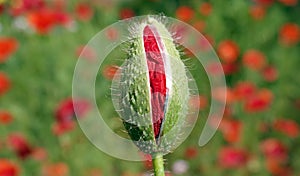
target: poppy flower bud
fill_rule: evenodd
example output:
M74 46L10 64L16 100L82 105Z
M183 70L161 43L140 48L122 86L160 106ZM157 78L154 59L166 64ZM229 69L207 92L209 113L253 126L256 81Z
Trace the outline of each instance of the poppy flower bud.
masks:
M120 68L113 81L113 96L114 104L122 119L126 130L133 141L143 152L150 154L163 153L167 153L173 150L181 140L180 135L185 123L185 119L188 113L188 107L190 94L189 85L189 81L184 63L181 61L180 54L170 33L162 22L149 16L148 19L133 27L134 36L139 36L131 39L126 48L128 52L127 58L124 63Z

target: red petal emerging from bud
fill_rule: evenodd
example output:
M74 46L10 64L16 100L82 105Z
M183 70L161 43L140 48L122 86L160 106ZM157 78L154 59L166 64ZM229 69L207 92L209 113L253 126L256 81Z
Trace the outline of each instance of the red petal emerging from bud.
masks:
M144 28L143 35L144 47L147 59L147 63L149 75L150 82L152 115L153 126L154 130L155 138L158 138L160 133L161 125L163 121L165 108L166 96L166 90L167 92L166 83L166 78L164 66L163 58L159 44L160 40L156 34L155 36L156 29L153 27L148 25Z

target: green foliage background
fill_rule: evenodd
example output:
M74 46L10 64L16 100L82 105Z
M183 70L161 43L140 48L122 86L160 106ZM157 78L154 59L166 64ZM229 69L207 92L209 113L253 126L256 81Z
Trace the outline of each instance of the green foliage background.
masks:
M268 110L257 113L246 113L241 110L241 104L236 104L234 108L234 117L242 121L244 126L242 134L242 140L234 145L245 149L256 159L253 163L241 168L229 170L220 168L217 161L219 149L223 146L228 145L219 131L206 146L199 148L197 157L187 161L189 165L188 173L182 174L191 176L204 175L222 176L227 175L271 175L265 168L264 159L259 147L262 140L270 137L280 139L289 147L289 160L288 165L293 171L293 175L298 175L300 171L300 162L299 137L289 138L276 132L270 131L263 133L255 129L261 122L270 123L276 118L281 117L292 119L299 123L299 111L294 104L300 97L299 89L300 85L299 73L300 59L300 50L299 43L290 47L283 46L279 41L279 31L281 26L288 22L300 24L300 4L290 7L284 5L276 1L271 6L267 8L265 17L258 21L253 19L249 14L249 8L256 2L250 1L210 1L214 10L207 18L198 13L198 8L202 1L194 0L185 1L181 0L145 0L141 1L113 1L113 5L108 8L100 6L91 7L95 10L91 21L77 21L77 30L69 31L62 27L57 27L47 35L40 35L15 29L13 23L16 18L6 13L0 15L0 22L2 27L0 35L15 37L19 43L19 49L5 62L0 65L1 71L6 72L12 83L12 89L0 98L0 107L10 111L13 115L15 121L7 126L0 124L0 142L5 142L8 135L13 132L20 132L27 137L31 145L45 148L48 154L47 162L65 162L69 167L70 171L69 175L76 176L87 175L87 171L94 168L100 169L103 175L113 176L121 175L125 173L137 174L147 171L143 163L124 161L110 157L97 149L88 141L79 128L61 136L57 136L52 133L51 128L55 120L54 112L60 101L71 95L72 76L77 59L76 48L87 43L96 33L105 27L119 20L119 13L124 8L131 8L136 15L161 14L172 17L176 17L176 9L181 6L188 6L194 9L195 13L194 19L205 21L206 27L203 33L211 35L215 41L213 47L217 48L217 44L223 40L228 39L235 41L240 48L240 53L243 53L249 49L258 49L266 55L268 62L277 68L279 75L277 80L271 83L265 82L257 72L244 67L240 68L239 72L226 77L229 88L233 87L238 81L245 80L253 82L259 87L263 87L272 91L275 98ZM200 112L199 120L188 139L174 152L166 156L166 168L170 171L173 163L179 159L185 159L184 154L187 147L197 147L198 138L207 116L208 108ZM10 148L0 148L0 158L7 158L17 162L21 169L21 176L41 175L41 167L45 164L30 158L21 161ZM101 75L103 68L100 68L96 88L98 104L105 104L111 100L102 98L108 92L100 93L102 86L106 88L111 83ZM198 84L200 93L209 96L209 88L206 74L200 66L192 70L193 75L204 82ZM118 131L121 127L121 123L115 116L110 119L106 119L107 124ZM71 14L77 1L68 2L67 9ZM112 107L107 107L105 111L108 115L113 111ZM121 57L117 52L109 57ZM237 62L241 62L241 54Z

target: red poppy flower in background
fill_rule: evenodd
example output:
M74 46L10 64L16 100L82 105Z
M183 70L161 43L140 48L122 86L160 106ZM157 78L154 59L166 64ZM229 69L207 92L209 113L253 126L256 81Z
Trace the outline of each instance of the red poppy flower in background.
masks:
M59 103L59 104L55 112L55 117L58 123L67 123L72 120L75 114L74 108L76 108L77 115L79 118L84 116L86 113L90 108L90 104L88 101L81 99L76 99L68 98Z
M45 8L40 8L36 10L32 11L30 11L27 15L27 20L29 24L37 33L42 34L47 34L55 27L59 25L65 26L67 28L71 21L71 16L66 12L60 9L51 8L43 7Z
M291 175L291 169L285 166L287 158L288 158L288 152L287 148L282 142L277 139L270 138L262 142L261 146L261 150L266 158L266 167L268 171L277 176L287 176Z
M43 0L14 0L16 1L12 1L12 6L10 10L10 14L14 16L22 15L23 14L30 11L40 9L44 7L45 7L45 1Z
M43 166L42 169L42 175L45 176L65 176L69 175L69 169L68 165L64 164L66 163L58 162L60 163L48 164Z
M277 139L270 138L262 142L261 147L260 146L262 153L263 151L264 156L268 159L274 160L282 162L286 161L286 160L288 156L288 152L287 148L282 142Z
M217 51L221 60L226 63L232 63L236 61L238 57L239 53L239 48L237 44L234 41L230 40L223 40L219 45L217 49Z
M206 2L205 2L201 4L199 10L202 15L207 16L211 14L212 10L212 5L210 3Z
M151 169L152 167L152 156L150 154L146 154L142 152L138 153L140 154L143 160L143 164L146 169Z
M56 108L55 116L56 120L61 123L65 123L71 121L73 119L74 113L73 100L71 98L67 98L69 99L64 100L59 104L57 110Z
M238 142L240 139L243 125L242 122L238 121L239 120L227 119L223 118L221 123L219 127L219 128L222 133L225 140L230 143Z
M10 112L4 110L0 110L0 124L2 124L6 125L12 122L13 121L13 117Z
M273 124L274 129L285 134L290 137L294 138L299 136L300 128L299 130L299 125L294 121L290 119L276 119Z
M232 118L233 112L232 111L232 107L230 106L225 106L225 109L223 115L224 118L229 118L227 119Z
M203 95L195 95L197 96L192 96L189 101L189 104L192 108L202 110L206 108L208 103L207 97Z
M239 65L235 63L222 63L222 67L225 74L226 75L231 75L235 73L239 70Z
M293 6L297 5L298 1L299 0L278 0L278 1L287 6Z
M5 4L0 4L0 16L3 12L5 8L4 5Z
M16 39L7 37L4 37L0 38L0 63L4 62L5 60L17 50L18 46L18 41Z
M189 159L193 159L197 157L198 153L198 148L196 147L187 147L184 154L185 158Z
M277 176L292 176L293 174L291 168L288 167L283 163L277 160L268 159L267 158L265 162L266 168L272 175Z
M268 102L271 102L274 98L272 91L268 89L264 88L263 88L259 90L257 94L262 99Z
M32 154L32 158L38 161L42 161L46 159L48 157L48 153L47 153L46 149L40 147L38 148L33 149Z
M176 17L180 20L187 22L191 20L194 16L194 10L191 8L187 6L180 6L176 11Z
M268 66L267 67L263 69L262 74L262 75L264 79L265 80L269 82L273 82L273 81L277 80L278 76L278 72L276 68L273 66L270 65Z
M211 127L216 130L219 128L219 123L222 118L223 118L223 114L219 113L216 113L212 115L208 122L210 126Z
M220 102L226 103L229 104L233 103L235 100L235 95L233 94L233 90L231 88L227 87L228 88L220 87L218 88L214 88L212 91L212 98ZM227 99L224 99L224 91L225 93L225 98ZM225 100L226 102L223 101Z
M121 8L119 15L120 19L125 19L130 18L135 16L135 14L133 10L128 8L123 8L122 10Z
M9 79L6 75L5 73L1 72L0 73L0 96L7 92L11 87L11 83Z
M242 59L243 59L243 64L247 67L254 70L261 70L265 67L266 63L266 59L265 55L261 52L257 50L249 50L245 52Z
M249 10L249 12L252 18L256 20L260 20L264 18L265 16L266 11L264 6L260 5L253 5L255 6L251 6Z
M23 135L15 133L14 134L10 134L8 137L8 143L9 145L17 155L19 157L22 159L25 159L30 156L33 150L31 146L28 142Z
M43 7L45 4L44 0L20 0L22 1L22 5L24 9L29 10L37 9Z
M58 25L61 25L67 27L70 23L72 20L71 21L71 17L68 13L61 10L56 10L54 14L55 23Z
M257 88L256 87L254 84L254 83L247 81L242 81L244 82L240 82L235 85L234 91L235 97L239 100L244 100L248 99L248 98L253 96L255 93Z
M0 157L0 176L18 176L19 174L19 167L14 163L6 159L1 159Z
M245 111L248 112L258 112L263 111L267 109L271 103L273 99L273 95L271 91L267 89L262 89L253 96L246 100L244 107Z
M208 73L208 74L215 75L219 75L225 72L223 70L222 68L224 67L219 67L219 62L210 62L212 63L208 63L206 66L206 69Z
M226 96L226 102L227 104L231 104L235 102L236 100L236 99L233 89L228 87L227 89Z
M113 41L117 40L119 36L119 33L117 29L113 28L109 28L106 32L107 33L105 33L107 38L109 39L107 40Z
M113 79L118 70L118 66L114 65L109 65L107 66L103 69L102 74L106 79L111 80Z
M285 23L281 28L279 34L280 42L281 42L286 45L293 45L299 42L300 38L300 29L298 25L293 23Z
M76 49L76 53L77 57L81 57L86 59L90 61L94 61L96 59L97 55L96 51L92 48L87 46L82 45L80 46Z
M53 134L59 136L71 131L74 129L75 129L76 125L77 124L73 121L70 121L66 122L55 122L52 127L52 130Z
M90 4L84 3L78 3L75 8L75 12L78 19L83 21L87 21L91 19L93 16L94 12Z
M197 42L196 46L193 46L197 49L196 51L200 50L201 51L205 51L209 49L211 45L215 44L214 43L214 39L210 36L208 35L204 35L205 38L202 37L197 40Z
M57 21L54 11L51 9L45 8L43 8L32 12L28 14L27 19L29 24L35 29L37 33L42 34L46 34L50 32L54 27Z
M249 157L247 152L241 149L236 148L232 147L224 147L219 151L218 160L220 166L224 168L238 168L243 167L247 164Z
M60 103L55 111L55 115L56 121L52 126L52 130L55 135L61 135L65 133L74 129L76 124L73 120L74 116L75 116L75 112L74 108L76 108L77 116L78 118L82 118L87 113L90 108L90 103L87 101L83 99L79 99L73 100L72 98L68 98L60 102Z

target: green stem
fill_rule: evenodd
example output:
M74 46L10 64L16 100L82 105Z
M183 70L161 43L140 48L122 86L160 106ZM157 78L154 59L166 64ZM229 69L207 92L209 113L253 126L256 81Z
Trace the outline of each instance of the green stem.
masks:
M152 159L153 166L154 172L154 176L165 176L164 167L163 155L161 154L157 154L153 156Z

